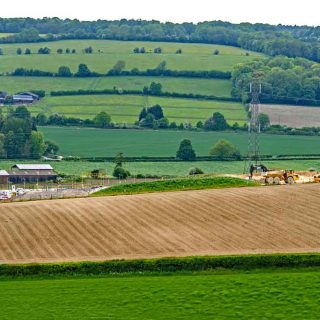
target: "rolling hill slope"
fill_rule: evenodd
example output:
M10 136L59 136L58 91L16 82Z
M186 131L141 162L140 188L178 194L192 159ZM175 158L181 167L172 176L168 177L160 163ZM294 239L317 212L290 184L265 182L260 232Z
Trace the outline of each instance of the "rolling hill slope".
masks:
M166 60L168 69L185 70L210 70L231 71L234 64L249 61L262 55L251 51L248 57L245 50L239 48L226 46L201 44L191 44L160 42L108 41L110 40L66 40L53 42L18 44L4 44L0 45L4 52L4 55L0 57L0 72L10 72L19 67L38 69L56 72L61 65L69 66L75 72L80 63L85 63L93 71L105 73L119 60L124 60L126 63L126 70L130 70L135 67L144 70L151 68L155 68L161 61ZM52 51L50 55L43 55L35 54L40 47L48 47ZM25 49L30 47L32 55L16 55L17 48ZM68 49L76 49L77 54L56 54L59 48L64 50ZM145 47L147 53L143 54L134 54L132 50L136 47ZM90 46L94 49L94 54L84 54L82 50ZM158 47L162 47L162 54L154 54L152 50ZM212 55L215 49L220 51L220 55ZM182 54L176 54L177 49L182 49Z
M142 90L145 85L149 87L152 82L161 83L163 92L191 93L205 95L214 95L220 97L231 97L231 81L227 80L215 79L180 78L168 77L121 77L79 78L62 78L40 77L24 77L2 76L0 79L0 91L6 91L12 94L22 91L39 90L44 90L48 96L51 91L94 90L112 89L115 86L122 89L129 90ZM81 102L81 97L77 99Z
M0 263L22 263L60 261L103 260L125 258L204 255L210 255L285 252L318 252L320 248L319 230L320 226L319 211L319 185L308 185L211 190L95 198L60 200L7 204L0 205ZM308 210L304 209L308 203Z

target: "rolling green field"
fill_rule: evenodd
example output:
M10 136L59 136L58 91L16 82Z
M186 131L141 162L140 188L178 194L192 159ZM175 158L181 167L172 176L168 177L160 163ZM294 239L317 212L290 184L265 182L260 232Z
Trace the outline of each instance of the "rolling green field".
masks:
M214 176L192 176L194 177L155 181L141 182L114 185L109 188L101 190L92 194L93 197L105 196L124 195L140 194L162 192L182 191L191 190L217 189L230 188L235 188L255 186L256 187L260 185L253 181L248 181L238 178Z
M13 34L11 33L0 33L0 38L4 38L9 36Z
M49 71L56 72L61 65L65 65L70 67L75 72L80 63L85 63L93 71L104 73L111 68L119 60L124 60L126 63L126 71L136 67L141 70L145 70L149 68L155 68L161 61L166 60L168 69L185 70L212 70L231 71L233 66L237 63L249 61L262 55L251 51L249 56L244 55L247 51L235 47L201 44L189 44L157 42L114 41L104 40L69 40L67 41L62 41L26 44L4 44L0 45L4 52L4 55L0 57L0 72L10 72L19 67L38 69ZM36 54L26 55L16 55L17 48L22 48L23 52L26 48L30 48L33 53L37 52L38 48L48 46L53 52L49 55L40 55ZM135 47L145 47L147 51L152 50L157 47L161 47L163 51L162 55L150 53L140 54L131 53ZM78 50L76 54L56 54L57 48L65 49L69 48ZM90 46L94 49L94 54L83 54L83 49ZM175 54L176 50L180 48L183 50L183 54ZM212 54L215 49L220 51L219 55Z
M184 93L189 93L207 95L213 95L221 97L230 97L231 93L231 82L227 80L213 79L182 78L164 77L127 77L73 78L17 77L4 76L0 78L0 91L5 91L13 94L21 91L40 90L45 90L48 96L51 91L58 91L81 90L94 90L111 89L115 86L123 89L142 90L144 86L149 86L153 82L162 83L162 91ZM77 100L81 102L82 97Z
M147 156L174 156L182 139L190 139L198 156L207 156L212 145L216 143L219 139L226 139L237 145L240 149L242 154L246 154L247 150L248 137L246 133L220 132L196 132L186 131L154 130L113 130L73 128L43 127L39 129L44 133L46 138L54 141L59 144L62 154L66 156L98 157L99 156L115 156L118 152L122 152L127 156L134 156L138 157ZM261 154L283 155L312 154L320 153L320 137L300 136L274 135L261 134Z
M192 162L128 162L123 166L133 175L141 174L145 175L168 176L187 176L191 168L198 167L208 174L240 174L244 172L245 163L241 161L194 161ZM64 161L62 162L49 162L56 171L60 174L75 176L88 176L90 171L97 169L105 169L107 176L111 177L115 164L112 162ZM269 169L293 169L297 171L306 171L313 167L316 171L320 171L320 160L283 160L279 161L262 161ZM36 163L43 162L40 160L23 160L0 160L0 169L8 170L17 163Z
M118 123L123 123L134 124L138 119L139 114L143 107L159 104L163 107L164 113L170 122L175 121L178 123L190 122L195 125L198 120L204 121L211 116L215 112L221 112L230 124L237 122L241 125L246 121L246 114L242 103L188 99L173 98L161 97L148 97L148 102L144 96L132 95L88 95L86 96L47 97L38 103L28 108L32 114L37 114L42 111L48 115L56 113L84 119L88 118L92 118L100 112L104 111L110 114L113 122Z
M144 319L212 319L234 320L247 319L318 319L320 312L319 296L320 276L319 272L306 269L294 269L290 271L233 272L217 274L195 273L187 275L137 276L72 278L52 279L14 280L0 280L1 289L0 294L0 314L2 320L43 319Z

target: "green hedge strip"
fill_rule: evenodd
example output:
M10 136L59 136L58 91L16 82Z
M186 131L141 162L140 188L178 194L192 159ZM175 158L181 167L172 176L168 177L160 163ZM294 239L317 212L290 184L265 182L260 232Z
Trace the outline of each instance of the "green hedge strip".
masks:
M250 270L268 268L290 268L313 267L320 267L320 254L316 253L314 254L281 254L259 255L221 256L190 257L174 258L148 259L130 260L118 260L99 262L62 263L40 264L12 265L5 264L0 265L0 277L50 276L69 276L92 275L103 275L127 273L143 273L154 272L158 273L167 272L179 272L206 271L222 269L231 270Z

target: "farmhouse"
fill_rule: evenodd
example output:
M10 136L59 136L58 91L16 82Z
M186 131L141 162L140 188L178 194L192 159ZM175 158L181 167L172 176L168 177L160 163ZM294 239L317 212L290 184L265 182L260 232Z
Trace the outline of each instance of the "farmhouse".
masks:
M0 103L1 105L4 104L5 101L8 95L6 92L0 92Z
M9 179L9 174L8 172L4 170L0 170L0 184L7 184Z
M15 164L11 169L9 173L9 178L10 182L14 183L25 182L35 182L55 180L57 178L57 174L51 166L47 164Z
M31 104L35 101L39 100L39 96L31 92L23 92L12 96L13 104Z

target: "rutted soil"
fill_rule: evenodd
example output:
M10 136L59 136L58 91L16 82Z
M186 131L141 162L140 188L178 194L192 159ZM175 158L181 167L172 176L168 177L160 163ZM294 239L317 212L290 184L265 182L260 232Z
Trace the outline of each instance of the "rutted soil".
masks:
M320 252L320 184L308 184L305 185L239 188L150 194L126 196L57 200L4 204L0 204L0 263L60 262L65 261L96 260L177 256L235 254L283 252Z

